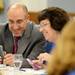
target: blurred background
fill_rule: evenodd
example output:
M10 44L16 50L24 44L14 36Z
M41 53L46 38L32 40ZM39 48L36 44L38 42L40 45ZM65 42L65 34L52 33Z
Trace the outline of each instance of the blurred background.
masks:
M75 16L75 0L0 0L0 25L4 25L7 21L7 20L6 16L8 15L6 15L8 7L12 4L13 4L17 2L18 3L25 4L27 7L31 16L31 19L37 22L37 19L34 19L33 16L36 18L38 12L47 7L51 7L54 6L62 8L65 10L73 17Z

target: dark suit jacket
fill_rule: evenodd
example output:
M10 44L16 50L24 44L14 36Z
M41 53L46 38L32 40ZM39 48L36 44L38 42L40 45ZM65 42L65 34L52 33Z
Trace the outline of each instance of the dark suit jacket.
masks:
M36 58L40 53L44 52L43 45L45 40L44 39L43 35L37 30L36 26L31 23L29 24L28 24L26 29L21 38L19 39L18 44L18 48L17 53L22 53L23 57L24 57L24 61L23 62L22 67L31 67L27 61L26 58L35 59L36 59ZM13 40L14 42L12 34L8 28L8 24L6 25L2 28L2 29L0 33L0 45L3 45L3 49L8 53L12 53L13 49Z

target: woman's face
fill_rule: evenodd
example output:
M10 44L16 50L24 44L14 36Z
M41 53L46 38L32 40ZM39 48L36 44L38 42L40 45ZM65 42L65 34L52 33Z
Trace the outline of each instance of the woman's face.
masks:
M50 21L47 19L40 21L40 32L42 32L46 40L51 41L52 41L55 30L52 29Z

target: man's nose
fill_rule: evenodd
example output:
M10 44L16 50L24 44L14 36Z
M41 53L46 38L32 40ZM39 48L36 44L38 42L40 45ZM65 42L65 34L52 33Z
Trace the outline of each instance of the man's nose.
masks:
M19 28L18 24L14 23L13 27L15 28L13 29L18 29Z

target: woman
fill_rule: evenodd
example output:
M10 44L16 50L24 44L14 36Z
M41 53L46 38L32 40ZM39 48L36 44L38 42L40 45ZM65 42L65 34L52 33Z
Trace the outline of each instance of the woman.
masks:
M57 40L60 34L62 29L64 28L65 24L69 21L69 17L67 13L67 12L60 8L56 7L49 7L51 8L47 8L41 11L39 14L38 18L40 26L40 32L42 32L44 36L47 41L45 46L44 47L46 51L46 53L41 53L37 58L40 60L33 60L33 63L36 64L42 65L43 60L44 62L45 64L46 62L44 60L47 60L50 55L47 53L49 53L53 50L51 49L54 48Z

